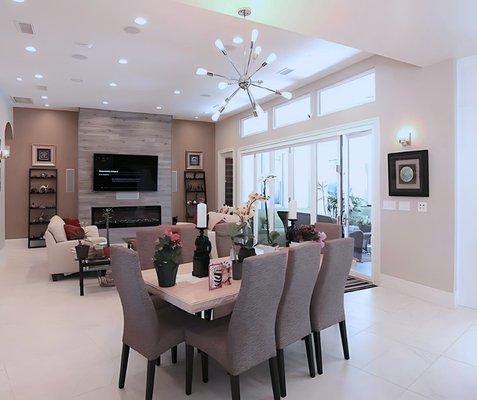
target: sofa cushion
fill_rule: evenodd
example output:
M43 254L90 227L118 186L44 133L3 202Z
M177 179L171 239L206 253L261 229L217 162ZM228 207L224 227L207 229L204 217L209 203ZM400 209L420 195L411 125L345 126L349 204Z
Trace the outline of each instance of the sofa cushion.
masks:
M64 242L68 240L65 232L64 225L64 221L58 216L56 215L52 217L48 226L48 230L52 235L57 243L62 242Z
M72 225L77 227L81 227L81 225L79 219L71 218L65 218L64 221L65 225Z
M67 240L81 240L85 238L86 236L84 229L80 227L74 225L70 225L65 223L64 225L64 229L66 234Z

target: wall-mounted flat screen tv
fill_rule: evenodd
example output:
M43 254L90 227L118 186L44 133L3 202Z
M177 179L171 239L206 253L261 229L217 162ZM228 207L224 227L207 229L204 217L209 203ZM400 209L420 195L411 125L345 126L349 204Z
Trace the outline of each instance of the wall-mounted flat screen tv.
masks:
M94 154L94 170L93 191L157 191L158 160L158 156L115 154Z

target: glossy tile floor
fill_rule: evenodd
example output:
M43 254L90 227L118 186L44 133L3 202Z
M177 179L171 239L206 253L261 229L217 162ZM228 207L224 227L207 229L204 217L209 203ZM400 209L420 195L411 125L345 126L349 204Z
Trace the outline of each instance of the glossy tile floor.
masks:
M0 253L0 400L43 400L144 399L146 360L131 351L125 390L119 390L117 386L122 328L122 314L119 299L114 288L99 288L96 278L87 280L85 297L79 298L77 279L51 282L46 271L46 253L44 249L28 250L24 241L10 241ZM288 399L394 399L407 400L440 399L477 399L477 311L464 309L447 309L383 288L345 294L351 358L348 362L343 361L338 329L332 328L323 333L324 375L311 380L308 375L303 342L286 349ZM155 399L184 399L184 349L181 345L178 364L172 366L169 353L163 356L163 364L156 372ZM196 363L192 399L229 399L229 389L227 375L211 361L209 384L202 384L200 380L200 366ZM272 399L267 363L244 375L242 379L242 398L249 400Z

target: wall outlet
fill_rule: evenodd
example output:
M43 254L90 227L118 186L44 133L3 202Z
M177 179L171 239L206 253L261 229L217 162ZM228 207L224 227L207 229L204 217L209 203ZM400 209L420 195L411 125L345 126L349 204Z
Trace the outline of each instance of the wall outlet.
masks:
M418 202L418 212L427 212L427 202Z

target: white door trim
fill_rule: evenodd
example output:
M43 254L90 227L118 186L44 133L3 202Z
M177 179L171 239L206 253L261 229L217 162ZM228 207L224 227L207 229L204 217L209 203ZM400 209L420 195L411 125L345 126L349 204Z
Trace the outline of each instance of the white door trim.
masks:
M236 189L237 187L236 182L237 184L236 173L237 169L236 166L236 162L235 149L231 148L225 148L217 151L217 160L216 164L217 176L217 208L221 207L225 201L225 170L224 155L228 153L232 153L233 163L233 186L234 190L233 197L233 205L236 205L237 193Z

